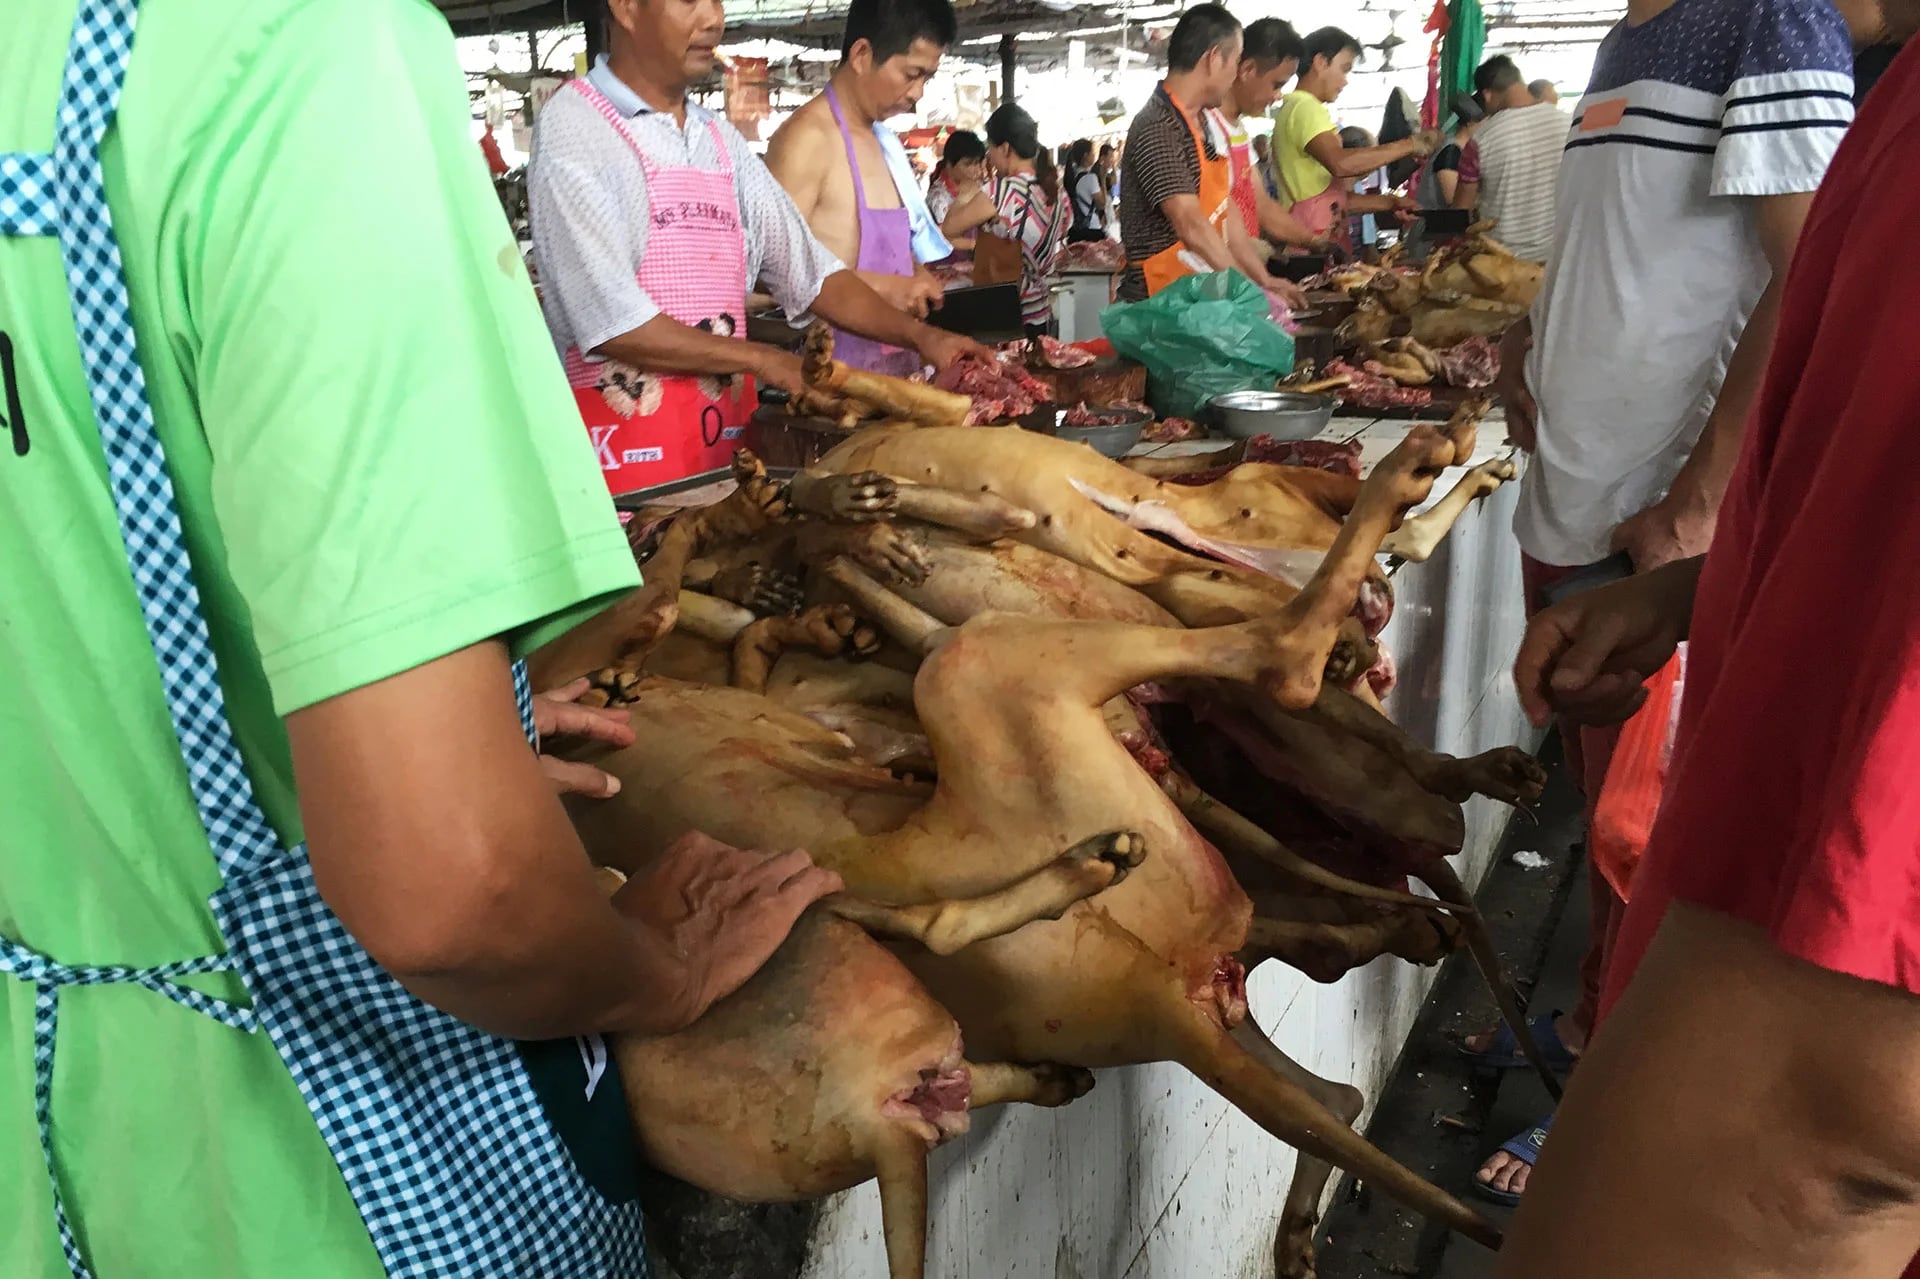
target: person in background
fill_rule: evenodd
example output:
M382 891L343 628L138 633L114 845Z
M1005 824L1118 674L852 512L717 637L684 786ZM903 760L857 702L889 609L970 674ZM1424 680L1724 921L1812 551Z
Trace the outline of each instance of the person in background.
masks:
M890 305L818 241L783 188L733 125L688 100L689 87L713 71L725 24L720 0L609 0L609 50L587 76L569 81L541 112L529 175L529 196L545 313L585 423L615 492L645 487L694 452L702 470L724 468L757 399L741 374L792 392L802 387L800 356L744 337L747 291L754 281L764 282L791 317L811 310L836 327L893 346L913 349L938 367L983 348Z
M1441 142L1437 131L1425 130L1397 143L1356 149L1344 149L1329 107L1341 94L1362 51L1356 38L1330 26L1311 33L1303 42L1299 83L1284 99L1276 114L1273 146L1285 200L1294 216L1314 234L1325 237L1339 234L1337 212L1391 212L1414 207L1411 200L1380 194L1349 197L1335 179L1358 179L1401 158L1429 156Z
M1911 799L1920 730L1920 597L1889 582L1884 568L1920 554L1920 494L1914 487L1912 423L1920 416L1920 333L1910 306L1912 211L1883 198L1920 165L1920 54L1908 49L1872 93L1823 181L1787 277L1778 329L1710 552L1569 600L1533 619L1515 673L1528 712L1615 725L1638 707L1641 682L1687 640L1684 705L1663 801L1606 974L1601 1030L1572 1080L1550 1143L1493 1270L1500 1279L1686 1275L1694 1279L1889 1279L1920 1274L1920 897L1920 816ZM1920 4L1887 5L1902 34L1920 27Z
M1255 159L1255 173L1257 180L1269 199L1278 201L1280 189L1278 178L1273 162L1270 135L1263 133L1253 136L1251 145Z
M1072 225L1068 233L1069 240L1077 242L1106 240L1111 221L1110 205L1101 174L1093 165L1093 148L1090 140L1080 139L1069 147L1066 187L1073 209Z
M943 299L943 285L922 265L943 260L954 252L929 211L899 136L882 121L914 110L958 29L950 0L853 0L845 20L841 61L824 92L798 109L774 134L766 154L767 167L786 190L820 242L888 302L906 313L922 318ZM920 354L847 333L836 333L835 358L856 368L907 377L921 367Z
M993 217L991 198L984 189L987 175L987 149L984 141L972 131L958 130L948 136L941 160L931 179L928 200L930 213L957 253L971 254L975 230Z
M1517 256L1530 261L1544 261L1553 242L1557 191L1562 159L1574 121L1551 103L1537 101L1511 58L1501 54L1480 65L1475 75L1477 93L1489 117L1463 150L1452 204L1457 208L1477 209L1479 218L1496 221L1495 237Z
M1462 94L1456 100L1450 128L1445 132L1445 140L1421 170L1414 187L1415 204L1422 210L1453 208L1459 184L1459 169L1464 147L1471 143L1486 118L1475 98Z
M1527 89L1536 102L1543 103L1557 107L1561 99L1557 88L1553 81L1546 79L1539 79L1529 83Z
M1115 212L1115 220L1117 224L1120 195L1120 151L1113 143L1105 143L1101 146L1097 168L1102 172L1104 186L1110 198L1109 208Z
M1814 195L1851 119L1852 44L1847 19L1827 0L1720 0L1711 3L1629 0L1628 15L1602 42L1581 108L1581 129L1560 158L1557 222L1543 287L1530 316L1505 335L1498 386L1511 440L1534 455L1523 476L1515 520L1529 613L1542 609L1549 586L1614 555L1640 574L1704 553L1711 541L1780 316L1786 272ZM1583 997L1571 1016L1542 1016L1534 1029L1548 1055L1578 1060L1592 1035L1610 945L1625 911L1603 875L1591 876L1589 898L1592 942L1582 967ZM1509 1203L1524 1192L1551 1120L1510 1142L1483 1165L1476 1180L1483 1193ZM1586 727L1563 734L1569 771L1593 814L1619 730ZM1465 1049L1492 1065L1505 1053L1498 1033L1469 1037ZM1475 142L1483 148L1502 117L1496 115Z
M1303 42L1290 25L1274 17L1256 21L1244 28L1242 52L1237 72L1218 113L1228 134L1233 198L1247 230L1245 245L1254 263L1264 270L1270 255L1268 241L1307 248L1320 248L1324 242L1267 192L1256 171L1254 148L1245 122L1248 117L1265 117L1286 84L1297 73ZM1303 295L1288 300L1294 306L1304 305Z
M1016 104L1008 103L996 110L986 123L987 160L994 175L988 187L995 214L985 227L995 235L1019 243L1022 259L1020 290L1023 323L1030 337L1052 334L1054 318L1049 287L1071 222L1070 203L1060 185L1058 173L1039 142L1038 127L1032 116Z
M128 3L0 4L0 152L50 147L61 119L97 119L105 144L42 153L49 184L104 200L14 188L0 204L0 327L15 358L0 373L11 440L1 469L0 720L16 743L0 776L1 1199L7 1279L69 1279L76 1274L378 1279L394 1274L640 1277L647 1273L639 1207L588 1179L544 1109L530 1063L549 1048L575 1064L550 1095L574 1089L603 1135L631 1132L614 1071L586 1095L581 1035L674 1033L753 975L809 903L838 885L801 855L683 849L637 875L617 900L598 879L528 735L612 722L606 745L633 739L624 719L525 695L514 662L631 593L639 580L485 169L474 163L470 104L446 18L428 5L158 0ZM339 131L355 137L355 182L338 180Z
M1340 233L1338 222L1335 240L1349 253L1379 249L1378 213L1369 207L1354 208L1362 200L1369 204L1388 189L1389 170L1382 166L1356 178L1342 178L1336 184L1349 192L1346 204L1349 215L1343 219L1344 233ZM1362 127L1350 126L1338 131L1343 148L1349 150L1377 149L1377 138ZM1399 212L1404 206L1396 200L1393 207Z
M1239 22L1218 4L1199 4L1185 11L1168 41L1168 74L1130 126L1122 161L1121 230L1129 262L1117 292L1121 301L1141 301L1188 274L1239 268L1264 289L1292 299L1298 292L1266 271L1265 253L1254 245L1233 198L1233 174L1228 137L1218 108L1230 94L1241 63L1242 33Z

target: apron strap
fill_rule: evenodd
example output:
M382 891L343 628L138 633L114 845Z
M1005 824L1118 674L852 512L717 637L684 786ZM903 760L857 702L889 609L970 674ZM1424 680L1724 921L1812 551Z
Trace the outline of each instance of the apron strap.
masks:
M829 84L825 95L842 138L853 180L855 191L857 208L863 212L868 206L865 194L864 183L852 136L840 107L835 89Z
M23 238L53 235L57 224L53 177L54 157L49 153L0 153L0 236Z
M34 1043L34 1107L43 1164L49 1181L56 1226L65 1260L74 1279L93 1279L68 1213L53 1153L51 1099L60 989L66 986L136 984L231 1027L251 1033L258 1025L253 1011L176 982L176 977L225 971L229 966L226 955L215 955L144 968L125 966L78 967L63 964L0 936L0 970L35 986Z

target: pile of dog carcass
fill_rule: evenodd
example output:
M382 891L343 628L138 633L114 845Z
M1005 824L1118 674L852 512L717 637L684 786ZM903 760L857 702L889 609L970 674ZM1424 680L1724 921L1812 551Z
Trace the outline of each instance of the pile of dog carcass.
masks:
M1517 748L1459 760L1422 748L1378 711L1379 633L1392 607L1381 550L1421 557L1463 507L1511 472L1483 466L1433 512L1403 519L1474 446L1474 410L1444 426L1420 425L1364 481L1335 471L1198 457L1204 477L1134 471L1079 445L1010 427L881 425L855 434L804 475L779 483L742 453L736 492L715 506L633 523L647 587L534 659L542 687L591 673L598 699L631 707L638 743L596 761L624 782L617 798L577 805L574 819L596 861L630 874L695 833L739 848L804 848L847 887L812 910L760 974L682 1034L615 1045L641 1149L658 1168L716 1193L751 1201L806 1200L879 1177L892 1279L917 1279L925 1268L927 1151L967 1127L970 1109L1009 1102L1062 1106L1092 1087L1092 1068L1163 1061L1182 1063L1274 1135L1308 1155L1286 1201L1278 1249L1283 1277L1311 1275L1313 1222L1330 1164L1479 1241L1498 1242L1492 1226L1353 1132L1362 1097L1291 1064L1247 1016L1245 971L1273 959L1327 982L1386 953L1425 965L1470 945L1512 1011L1481 921L1446 858L1463 844L1462 802L1475 793L1522 805L1538 797L1544 774Z

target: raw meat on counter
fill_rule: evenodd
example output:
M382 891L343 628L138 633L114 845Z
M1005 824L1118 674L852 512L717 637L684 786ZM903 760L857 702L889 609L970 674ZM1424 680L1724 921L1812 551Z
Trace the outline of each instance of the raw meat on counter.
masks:
M1126 257L1124 247L1118 242L1109 240L1067 244L1062 264L1064 270L1106 271L1117 272L1125 269Z
M1082 428L1116 425L1138 419L1141 410L1124 402L1097 407L1081 402L1064 412L1060 425Z
M1037 354L1044 367L1056 370L1067 370L1085 367L1094 363L1098 357L1094 353L1051 337L1043 335L1034 340L1038 349L1029 348L1029 359Z
M1030 413L1049 398L1049 390L1029 375L1024 366L1025 342L1017 344L1014 355L1003 349L996 363L989 365L969 358L958 361L936 377L934 386L973 398L974 407L968 421L974 425L1000 423Z
M1436 352L1444 379L1452 386L1476 389L1492 385L1499 375L1500 362L1498 346L1493 339L1481 336L1467 338L1451 347L1441 349Z
M1353 366L1336 359L1328 362L1323 372L1330 377L1346 376L1351 380L1336 392L1344 402L1356 407L1380 410L1399 408L1421 408L1432 404L1432 392L1424 387L1405 387L1380 374Z
M1195 421L1186 418L1170 417L1158 420L1148 426L1142 436L1143 442L1161 444L1204 438L1205 432Z

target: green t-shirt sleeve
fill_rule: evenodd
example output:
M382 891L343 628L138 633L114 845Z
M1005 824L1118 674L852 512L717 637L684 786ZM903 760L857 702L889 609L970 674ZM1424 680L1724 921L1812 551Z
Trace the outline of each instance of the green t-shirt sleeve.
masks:
M499 635L521 655L636 585L636 570L518 253L469 132L469 102L444 20L426 4L347 0L299 6L271 33L232 84L171 204L183 211L173 230L195 325L197 389L213 462L214 507L281 715Z

